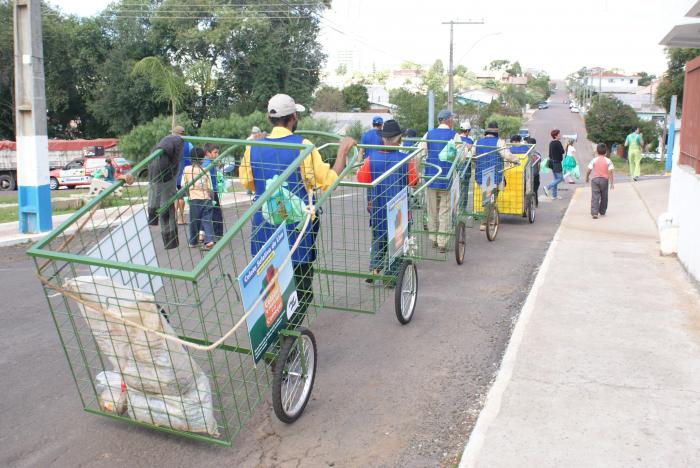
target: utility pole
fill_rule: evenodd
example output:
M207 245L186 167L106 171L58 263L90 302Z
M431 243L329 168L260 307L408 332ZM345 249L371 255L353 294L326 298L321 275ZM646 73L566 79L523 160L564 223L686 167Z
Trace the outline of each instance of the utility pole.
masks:
M46 232L52 229L51 202L49 180L48 147L42 37L41 0L15 0L14 5L14 40L15 100L17 171L19 188L18 201L19 228L22 233Z
M484 24L484 20L470 20L466 21L456 21L442 22L443 25L450 24L450 45L448 79L448 109L451 113L453 111L454 95L453 97L454 89L454 79L453 56L453 33L454 25Z

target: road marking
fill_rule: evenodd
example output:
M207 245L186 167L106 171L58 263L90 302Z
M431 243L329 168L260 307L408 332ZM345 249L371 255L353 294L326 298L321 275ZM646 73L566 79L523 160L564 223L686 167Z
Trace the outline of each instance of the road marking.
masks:
M459 468L471 468L477 465L480 452L483 447L487 432L499 414L503 401L503 396L511 380L520 347L522 343L526 328L535 310L535 304L550 266L555 248L559 243L563 222L574 203L570 203L549 247L524 305L519 315L496 378L488 394L483 408L480 413L460 460ZM572 201L582 189L578 188L574 193Z

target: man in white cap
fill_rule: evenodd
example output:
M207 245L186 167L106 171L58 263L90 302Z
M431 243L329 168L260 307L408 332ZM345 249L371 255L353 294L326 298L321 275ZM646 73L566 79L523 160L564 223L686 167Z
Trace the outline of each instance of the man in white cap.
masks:
M262 138L262 132L260 128L256 126L253 126L250 134L247 138L247 140L256 140Z
M356 142L351 138L345 137L340 141L333 169L323 160L319 152L315 149L303 160L297 171L293 172L286 180L285 189L289 198L298 198L304 205L308 204L311 189L327 190L346 166L347 154ZM300 149L253 145L246 147L240 168L240 183L258 197L264 193L269 182L287 169L299 157ZM294 273L300 306L290 320L293 327L300 324L313 297L312 283L313 279L313 263L316 257L315 239L320 227L319 214L317 212L311 223L303 234L298 247L292 254ZM311 145L311 142L300 136L294 134L299 119L298 114L305 111L304 107L296 103L289 95L277 94L268 101L268 118L273 127L269 135L262 140L267 142ZM278 228L271 219L260 210L254 214L252 221L251 244L251 254L255 255ZM299 235L296 223L287 222L286 226L290 245L295 243Z

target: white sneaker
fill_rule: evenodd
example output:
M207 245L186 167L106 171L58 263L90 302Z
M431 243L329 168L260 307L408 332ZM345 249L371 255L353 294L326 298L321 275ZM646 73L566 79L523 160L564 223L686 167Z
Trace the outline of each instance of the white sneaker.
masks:
M548 198L552 198L550 196L550 193L547 187L545 186L544 185L543 190L545 194Z

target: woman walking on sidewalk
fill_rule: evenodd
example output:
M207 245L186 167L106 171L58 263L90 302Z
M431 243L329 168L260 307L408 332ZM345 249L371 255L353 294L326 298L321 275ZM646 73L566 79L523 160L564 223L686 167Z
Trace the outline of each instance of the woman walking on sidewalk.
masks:
M576 176L574 172L578 165L578 162L576 158L576 150L574 146L574 139L568 139L566 149L565 151L566 155L564 158L562 165L564 176L565 181L570 184L574 184Z
M552 182L543 188L545 195L552 199L561 199L557 190L558 186L563 180L563 171L562 164L565 151L560 140L561 136L560 130L555 129L550 132L552 140L549 146L549 157L550 165L554 178L553 182Z
M629 171L630 175L634 181L638 180L640 176L641 150L644 144L640 128L638 127L626 137L625 144L628 148L628 155Z

